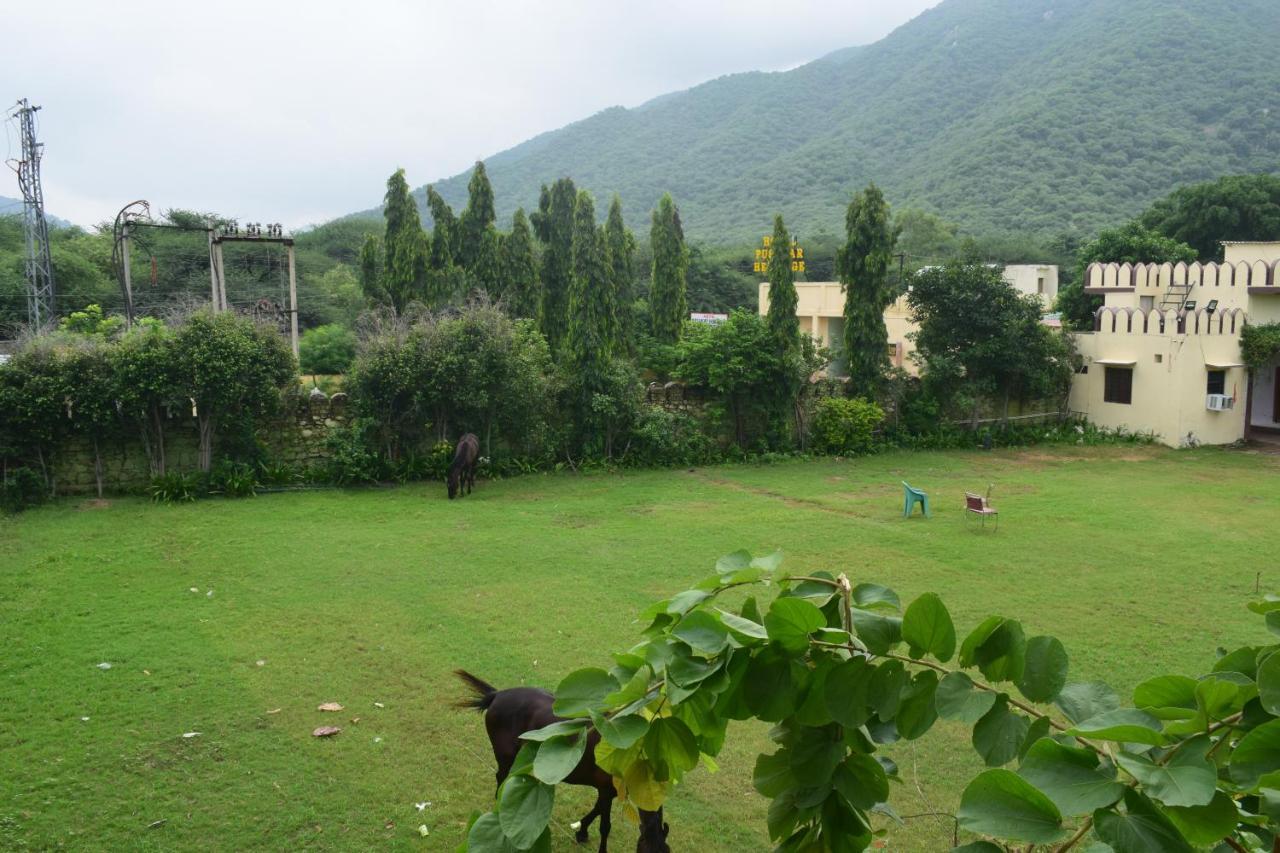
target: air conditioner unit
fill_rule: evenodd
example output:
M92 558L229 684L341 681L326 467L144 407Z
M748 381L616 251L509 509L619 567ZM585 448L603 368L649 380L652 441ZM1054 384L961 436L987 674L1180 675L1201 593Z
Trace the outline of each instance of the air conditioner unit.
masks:
M1234 399L1230 396L1222 394L1212 394L1207 395L1206 408L1212 411L1228 411L1234 409Z

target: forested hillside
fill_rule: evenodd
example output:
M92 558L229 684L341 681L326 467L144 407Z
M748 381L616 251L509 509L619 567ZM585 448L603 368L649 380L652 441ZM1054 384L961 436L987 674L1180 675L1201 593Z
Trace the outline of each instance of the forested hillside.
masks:
M741 244L762 234L773 211L781 211L803 239L842 229L842 210L852 193L874 179L895 206L931 210L973 233L1090 234L1131 217L1179 185L1233 173L1277 171L1280 159L1280 19L1271 0L945 0L874 45L837 53L788 72L733 75L631 109L613 108L487 159L502 219L517 207L536 208L539 186L567 174L602 199L620 193L628 221L642 221L664 190L677 196L688 235L708 242ZM440 193L456 207L464 202L467 173L437 183Z

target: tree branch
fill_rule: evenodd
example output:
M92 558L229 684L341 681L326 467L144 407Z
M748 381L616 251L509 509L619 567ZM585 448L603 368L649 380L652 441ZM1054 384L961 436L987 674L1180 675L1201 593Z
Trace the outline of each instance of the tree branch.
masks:
M1067 841L1057 849L1056 853L1064 853L1069 850L1085 837L1093 826L1093 817L1088 817L1084 822L1076 833Z

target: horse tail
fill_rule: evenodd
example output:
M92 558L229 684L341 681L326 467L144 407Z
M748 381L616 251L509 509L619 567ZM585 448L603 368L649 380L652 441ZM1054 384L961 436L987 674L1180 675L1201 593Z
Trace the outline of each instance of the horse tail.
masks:
M498 692L496 688L479 678L459 668L453 672L465 683L474 694L471 698L464 699L458 703L457 707L484 711L488 709Z

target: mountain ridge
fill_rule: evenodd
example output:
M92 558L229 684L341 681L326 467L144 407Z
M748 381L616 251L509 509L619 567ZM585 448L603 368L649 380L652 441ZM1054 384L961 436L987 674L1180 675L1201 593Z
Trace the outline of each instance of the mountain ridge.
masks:
M839 50L786 72L741 72L655 98L635 108L613 107L516 145L485 160L504 227L515 207L536 208L539 186L566 174L603 201L618 192L628 221L639 232L662 191L671 191L680 205L686 234L709 243L741 243L764 234L775 211L801 236L842 231L844 206L852 193L875 180L896 208L917 207L940 215L972 233L1090 234L1128 218L1177 186L1230 173L1280 169L1280 59L1272 47L1280 38L1280 18L1261 0L945 0L874 44ZM435 183L437 189L456 209L465 205L468 171Z

